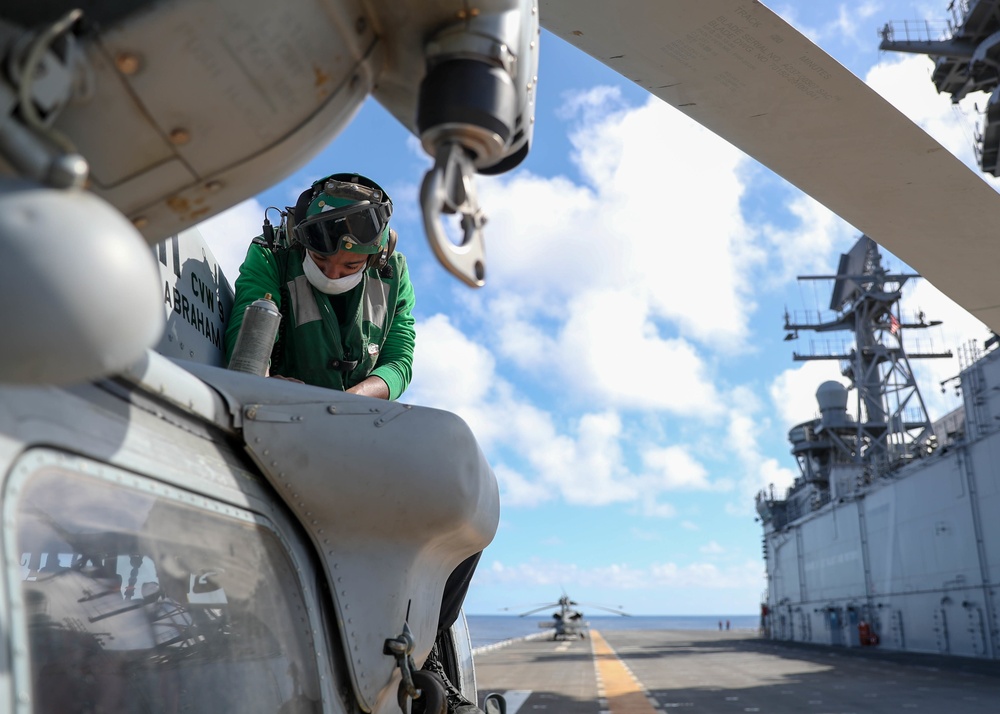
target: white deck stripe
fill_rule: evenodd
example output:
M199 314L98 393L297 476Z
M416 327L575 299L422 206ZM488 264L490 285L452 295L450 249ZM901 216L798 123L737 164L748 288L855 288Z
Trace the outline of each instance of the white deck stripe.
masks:
M532 693L532 690L507 690L503 695L507 704L507 714L516 714L520 708Z

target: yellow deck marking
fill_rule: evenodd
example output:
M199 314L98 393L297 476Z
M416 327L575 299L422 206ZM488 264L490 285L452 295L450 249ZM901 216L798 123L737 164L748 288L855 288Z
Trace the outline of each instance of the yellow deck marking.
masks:
M590 634L599 684L603 683L604 696L607 701L610 714L652 714L656 711L650 703L644 688L633 676L611 647L597 631L591 629Z

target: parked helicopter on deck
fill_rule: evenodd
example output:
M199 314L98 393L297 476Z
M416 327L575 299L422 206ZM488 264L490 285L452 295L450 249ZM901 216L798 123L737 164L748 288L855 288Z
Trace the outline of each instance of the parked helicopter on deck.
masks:
M553 641L563 639L586 638L590 623L584 620L584 614L575 608L584 605L624 616L631 616L620 608L577 602L564 593L557 602L545 604L518 615L523 617L554 607L560 608L552 614L552 622L546 621L539 622L539 628L553 628Z

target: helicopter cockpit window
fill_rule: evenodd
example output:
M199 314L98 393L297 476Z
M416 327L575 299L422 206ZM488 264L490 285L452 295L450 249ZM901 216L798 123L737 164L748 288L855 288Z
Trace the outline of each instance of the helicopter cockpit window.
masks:
M100 712L162 714L235 711L312 712L320 710L319 680L314 654L315 649L300 584L293 566L274 533L248 513L131 479L131 486L50 466L31 475L21 490L17 514L17 545L33 690L33 712L66 714Z

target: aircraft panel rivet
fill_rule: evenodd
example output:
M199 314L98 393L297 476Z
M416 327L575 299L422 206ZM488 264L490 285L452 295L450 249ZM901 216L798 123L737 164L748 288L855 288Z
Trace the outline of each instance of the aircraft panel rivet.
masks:
M182 145L186 144L191 140L191 136L190 132L182 128L176 128L169 133L169 138L172 143L176 145Z
M327 409L328 413L332 414L336 414L337 410L335 406L329 406Z
M131 52L120 52L115 58L115 66L123 75L133 75L137 73L140 67L140 61L139 56Z
M256 418L257 411L255 407L251 407L246 410L245 414L246 418L251 419L251 420ZM259 443L260 439L258 437L255 441Z

